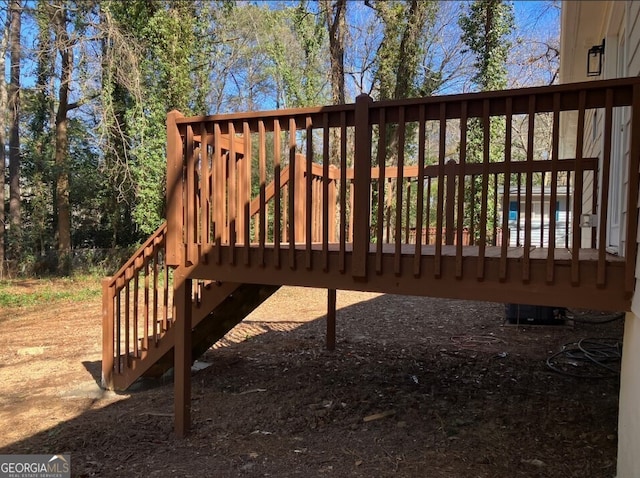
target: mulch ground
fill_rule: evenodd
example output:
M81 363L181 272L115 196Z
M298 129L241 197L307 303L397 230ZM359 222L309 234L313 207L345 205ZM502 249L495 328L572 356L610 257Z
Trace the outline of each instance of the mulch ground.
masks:
M176 439L172 433L173 389L169 378L123 394L102 393L96 388L100 364L100 300L80 304L70 303L44 310L0 311L0 453L71 453L73 476L288 477L615 477L616 455L618 379L573 378L550 371L544 362L565 344L586 337L622 337L622 320L598 326L579 323L559 327L505 326L504 305L338 291L337 348L331 353L324 348L326 291L284 287L202 358L210 366L193 374L193 433L186 439ZM585 365L575 362L575 370L582 374Z

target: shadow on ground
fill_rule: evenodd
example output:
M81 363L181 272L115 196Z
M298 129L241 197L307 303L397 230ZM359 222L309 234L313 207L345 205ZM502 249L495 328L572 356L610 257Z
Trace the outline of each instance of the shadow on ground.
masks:
M229 477L246 476L427 477L612 477L615 473L617 402L617 380L586 381L556 375L544 367L544 359L564 342L586 334L602 336L622 335L620 322L598 327L520 328L502 326L502 305L382 295L338 310L338 343L335 353L324 350L324 319L301 292L293 304L277 304L250 317L202 359L212 366L193 374L193 433L184 441L173 437L173 389L170 384L113 399L95 399L90 409L78 417L1 449L0 453L71 453L73 476L128 477L132 476ZM100 363L84 362L85 368L99 382ZM304 309L317 311L312 320L304 316Z

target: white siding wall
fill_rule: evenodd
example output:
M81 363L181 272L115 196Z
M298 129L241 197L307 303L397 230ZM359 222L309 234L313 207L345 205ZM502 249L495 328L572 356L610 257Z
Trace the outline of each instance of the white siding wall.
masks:
M617 472L617 478L637 478L640 474L640 455L638 446L640 440L640 292L637 284L632 307L633 312L627 314L625 324L619 407L618 457ZM627 76L640 76L640 2L634 1L626 1L626 9L625 28L626 34ZM636 278L640 268L637 263L636 272ZM626 221L626 210L621 220Z

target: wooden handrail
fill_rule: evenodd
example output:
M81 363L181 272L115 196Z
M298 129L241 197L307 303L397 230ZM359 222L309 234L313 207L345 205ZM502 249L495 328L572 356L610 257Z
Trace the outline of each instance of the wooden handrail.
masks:
M305 268L312 269L312 243L322 242L324 271L329 267L329 243L338 242L337 270L366 279L371 243L375 243L375 271L382 274L383 244L394 244L394 271L399 276L403 242L409 241L411 226L421 231L436 227L433 277L440 278L444 245L456 245L456 277L464 278L465 248L461 234L466 226L469 231L469 245L479 247L472 274L481 282L486 276L487 247L500 244L500 280L507 280L509 243L525 248L519 280L526 282L532 278L533 248L549 248L544 275L550 285L559 277L554 250L598 249L598 283L604 285L607 275L603 204L609 185L598 183L600 163L613 161L610 141L604 158L593 157L595 149L588 149L588 123L595 108L606 112L605 129L612 129L611 112L619 107L633 108L632 122L638 118L640 77L545 87L376 102L365 96L350 105L173 119L175 126L181 133L181 167L187 169L181 185L187 188L181 217L187 224L178 223L171 237L177 238L184 229L186 238L173 245L193 263L215 235L214 261L220 265L225 247L229 247L228 263L236 265L236 243L245 265L250 267L252 247L259 247L259 263L264 264L266 243L274 248L274 267L280 268L283 260L295 271L298 267L293 249L305 245ZM575 111L578 123L570 133L578 147L574 153L563 151L560 124L570 118L569 111ZM635 239L629 236L638 228L632 212L624 225L627 235L625 257L636 258ZM600 234L581 230L581 216L593 213L599 217ZM416 234L413 270L417 277L426 273L421 263L421 234ZM571 282L578 287L582 279L580 259L575 253L571 257ZM490 135L494 118L509 129L500 139ZM549 143L550 158L542 160L538 155L538 137ZM239 151L249 146L256 155L252 167ZM476 153L468 135L473 127L480 132ZM259 169L260 183L248 181L250 167ZM625 270L628 290L635 284L635 271ZM210 163L201 161L200 140L205 144ZM553 124L548 131L541 129L540 114ZM628 190L628 209L634 208L635 190ZM630 189L639 179L630 163ZM506 217L512 201L516 201L515 219ZM524 132L518 137L511 132L522 121ZM631 146L632 160L640 149L636 140ZM199 178L205 173L212 175L206 187ZM265 185L265 177L274 177L273 184ZM216 231L209 228L209 213ZM450 145L460 140L460 149ZM550 188L539 191L542 182Z

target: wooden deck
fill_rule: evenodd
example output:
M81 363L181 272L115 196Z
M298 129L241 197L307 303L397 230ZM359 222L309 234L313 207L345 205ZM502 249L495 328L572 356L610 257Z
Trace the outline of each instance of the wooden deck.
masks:
M380 255L375 244L371 245L367 259L365 276L354 277L350 272L353 265L352 248L348 243L342 252L340 246L334 243L324 250L321 244L313 244L310 252L304 244L297 244L292 255L290 245L282 245L277 252L272 245L263 249L256 247L246 249L240 245L235 250L226 246L201 251L206 259L190 269L189 275L194 278L206 278L225 281L281 285L293 285L332 289L371 291L387 293L488 301L572 307L615 311L630 308L630 296L624 292L624 258L607 254L606 287L597 283L599 251L592 249L579 249L580 282L574 284L571 279L574 255L570 249L553 249L554 281L548 280L549 249L531 248L527 261L522 247L508 247L505 261L501 247L486 247L484 260L479 261L479 246L467 246L443 245L438 257L435 245L421 246L418 256L414 244L402 244L400 257L396 253L396 245L384 244Z
M210 308L228 305L236 286L250 284L246 290L274 290L272 286L295 285L328 289L328 339L335 336L335 291L339 289L627 312L635 289L640 178L640 135L631 133L627 156L614 147L614 119L621 109L630 109L631 131L640 131L640 77L514 90L379 102L361 94L354 104L323 107L186 118L174 110L167 117L167 220L117 273L103 282L103 383L110 387L116 374L133 379L165 350L174 353L176 433L185 436L190 426L190 369L197 323L227 320ZM617 186L612 171L625 166L618 256L608 254L609 204ZM591 125L596 116L602 125L601 142L593 146ZM242 304L233 304L234 320L241 320ZM561 128L562 117L574 117L571 128ZM503 126L504 138L493 135L494 124Z

